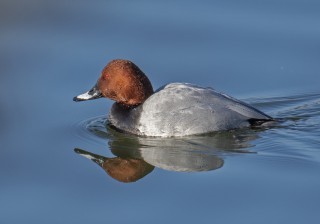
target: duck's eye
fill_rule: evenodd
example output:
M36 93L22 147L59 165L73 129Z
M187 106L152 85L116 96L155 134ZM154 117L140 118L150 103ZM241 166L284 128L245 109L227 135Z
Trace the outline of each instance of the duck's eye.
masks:
M107 80L105 79L109 78L109 74L107 73L102 73L101 77L99 78L102 80Z

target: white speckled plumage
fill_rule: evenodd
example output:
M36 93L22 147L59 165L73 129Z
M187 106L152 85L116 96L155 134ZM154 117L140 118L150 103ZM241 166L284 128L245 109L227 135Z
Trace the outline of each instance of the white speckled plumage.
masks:
M124 131L139 135L168 137L173 136L181 136L190 135L241 128L250 126L248 119L268 120L272 118L260 111L243 102L209 88L205 88L190 84L184 83L171 83L159 89L147 99L144 103L137 107L130 110L124 109L116 103L112 106L109 118L110 123L117 128Z

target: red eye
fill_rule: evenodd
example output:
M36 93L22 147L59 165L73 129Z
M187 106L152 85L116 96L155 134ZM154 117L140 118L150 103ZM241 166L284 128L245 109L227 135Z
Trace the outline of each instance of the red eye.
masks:
M107 73L104 73L101 77L102 80L105 80L110 77L109 76Z

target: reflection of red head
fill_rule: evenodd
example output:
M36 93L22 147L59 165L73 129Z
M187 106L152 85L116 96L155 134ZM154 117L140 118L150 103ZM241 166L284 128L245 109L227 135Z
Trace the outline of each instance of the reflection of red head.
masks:
M105 160L103 164L101 164L102 168L113 178L121 182L132 182L136 181L140 179L149 173L155 168L151 165L142 160L138 159L133 159L129 158L125 159L123 158L117 157L115 158L109 158Z

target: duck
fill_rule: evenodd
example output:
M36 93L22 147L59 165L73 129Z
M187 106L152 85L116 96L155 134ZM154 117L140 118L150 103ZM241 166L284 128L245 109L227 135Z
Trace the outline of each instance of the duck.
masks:
M108 121L109 125L120 131L140 136L168 137L198 135L214 132L227 131L237 129L255 127L260 126L268 122L274 121L274 118L253 107L246 103L223 93L217 91L210 87L202 87L194 84L186 83L170 83L163 86L154 91L151 82L145 74L136 64L131 61L122 59L115 59L110 62L104 67L96 84L88 91L73 98L76 102L91 100L101 98L108 98L115 101L110 110L108 117Z

